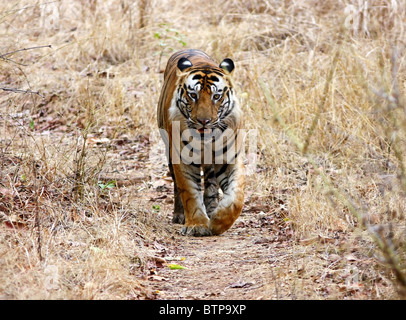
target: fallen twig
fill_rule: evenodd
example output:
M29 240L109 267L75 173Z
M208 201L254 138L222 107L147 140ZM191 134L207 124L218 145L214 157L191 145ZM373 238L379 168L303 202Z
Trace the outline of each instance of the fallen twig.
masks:
M25 93L36 94L43 98L45 98L42 94L37 91L25 90L21 89L11 88L0 87L1 90L9 92L21 93Z

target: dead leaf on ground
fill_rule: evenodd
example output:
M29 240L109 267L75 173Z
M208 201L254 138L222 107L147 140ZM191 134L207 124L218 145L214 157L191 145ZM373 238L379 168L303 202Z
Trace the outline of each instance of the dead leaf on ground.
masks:
M149 256L148 258L153 261L157 263L160 263L163 264L168 262L163 258L154 256Z
M262 204L255 204L251 206L247 208L246 207L246 211L257 212L269 212L271 209L270 205Z
M99 145L110 144L111 142L112 141L108 138L106 138L88 137L86 141L88 145Z
M152 275L148 277L148 280L153 281L168 281L168 279L164 277L156 275Z
M165 177L158 178L153 182L153 186L155 189L161 187L171 187L172 183L172 179L170 177L164 176Z
M360 260L353 255L353 254L349 254L345 256L346 260L349 261L356 261Z
M321 235L320 235L313 237L299 240L300 244L307 245L312 244L316 242L325 243L335 243L336 239L328 237Z
M135 185L147 180L148 179L144 176L129 176L117 174L103 174L105 175L100 175L99 180L102 181L115 181L115 185L118 187L123 187L128 186Z
M228 287L231 288L246 288L251 286L255 284L251 282L237 282L232 284Z
M15 192L13 190L6 188L0 188L0 196L11 199L15 196Z
M165 194L162 195L154 197L152 197L148 200L153 201L161 200L167 198L167 195Z

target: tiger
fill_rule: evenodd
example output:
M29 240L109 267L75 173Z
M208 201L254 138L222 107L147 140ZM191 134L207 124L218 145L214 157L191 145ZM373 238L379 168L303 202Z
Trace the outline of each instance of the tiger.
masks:
M165 143L167 160L174 187L174 208L172 222L184 225L181 230L181 235L200 236L219 235L229 229L240 215L243 207L244 199L244 170L242 154L243 129L242 112L235 93L231 75L235 67L233 60L227 57L218 65L212 58L202 51L194 49L177 51L169 58L164 73L164 80L157 107L157 116L158 128ZM195 156L189 157L192 151Z

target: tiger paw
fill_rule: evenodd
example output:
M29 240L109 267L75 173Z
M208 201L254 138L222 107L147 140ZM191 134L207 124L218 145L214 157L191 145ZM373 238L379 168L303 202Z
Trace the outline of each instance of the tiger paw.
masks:
M182 228L181 233L183 235L193 236L197 237L204 236L211 236L212 234L211 230L205 226L201 225L199 226L186 226Z
M177 224L184 224L185 222L185 216L182 212L182 214L177 213L179 214L174 213L173 215L172 222L172 223Z

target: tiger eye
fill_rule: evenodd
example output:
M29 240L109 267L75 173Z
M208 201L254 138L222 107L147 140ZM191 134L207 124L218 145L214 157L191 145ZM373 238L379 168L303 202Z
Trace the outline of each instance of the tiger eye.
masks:
M221 96L220 94L216 94L214 95L213 96L214 101L215 100L219 100Z

